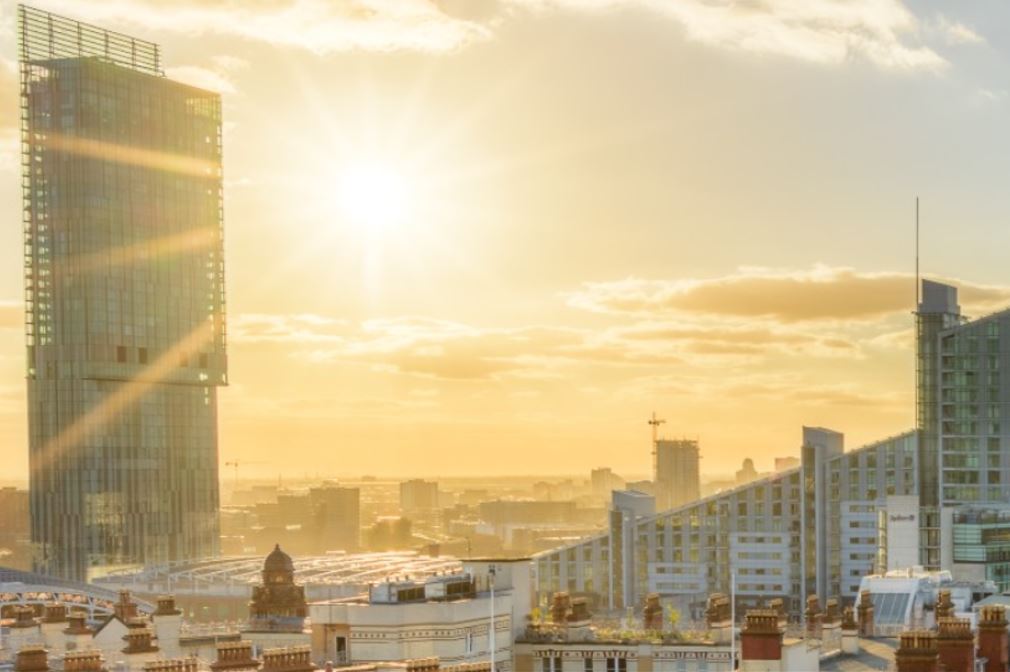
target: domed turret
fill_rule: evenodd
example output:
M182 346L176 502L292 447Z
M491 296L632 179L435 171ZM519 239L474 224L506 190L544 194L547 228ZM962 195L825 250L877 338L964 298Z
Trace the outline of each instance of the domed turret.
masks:
M263 570L263 577L264 583L278 583L282 582L287 583L293 582L294 570L294 566L291 557L280 548L279 544L276 544L274 549L267 557L264 563Z
M307 614L307 606L303 587L294 583L294 567L291 557L284 552L278 544L265 560L262 573L263 584L254 587L250 607L250 630L262 632L302 632Z

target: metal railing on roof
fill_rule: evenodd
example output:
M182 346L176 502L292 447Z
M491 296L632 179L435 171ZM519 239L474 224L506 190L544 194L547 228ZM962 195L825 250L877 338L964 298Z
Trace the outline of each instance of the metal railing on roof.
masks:
M160 48L157 44L74 20L24 5L19 5L17 14L20 60L25 63L71 58L93 57L140 72L164 77L160 55Z

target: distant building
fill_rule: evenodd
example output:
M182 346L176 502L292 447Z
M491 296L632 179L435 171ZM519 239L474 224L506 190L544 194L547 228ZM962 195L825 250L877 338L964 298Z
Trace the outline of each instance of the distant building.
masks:
M656 490L655 483L650 480L641 480L637 481L628 481L626 484L626 489L640 492L654 496L656 495Z
M700 495L699 446L697 441L688 439L672 440L658 439L655 444L655 468L654 479L656 486L657 507L661 510L672 508L698 499Z
M413 479L400 483L400 503L401 511L406 515L429 514L437 510L439 506L439 497L438 482Z
M29 494L27 490L4 486L0 491L0 565L16 569L31 569Z
M592 492L594 496L605 501L609 500L611 491L625 488L625 481L608 467L602 467L591 470L590 479Z
M413 544L412 523L410 519L402 516L383 516L378 519L365 531L364 536L365 545L369 551L385 551L404 550L410 548Z
M165 563L217 555L219 545L217 387L227 384L222 187L221 95L166 78L156 45L21 5L18 12L20 42L25 306L32 539L39 571L82 581L110 566Z
M774 458L774 472L780 472L796 468L800 466L800 458L789 456L787 457L778 457Z
M309 493L314 521L313 530L318 539L317 552L322 553L333 550L341 550L349 552L357 551L360 546L360 491L356 488L339 487L335 485L327 485L311 489Z
M736 485L743 485L755 480L759 477L759 474L755 468L753 460L750 458L745 458L741 469L736 471L735 478Z

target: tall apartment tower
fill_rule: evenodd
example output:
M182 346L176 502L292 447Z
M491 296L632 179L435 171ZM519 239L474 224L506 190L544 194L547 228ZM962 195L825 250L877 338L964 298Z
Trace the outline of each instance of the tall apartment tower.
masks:
M675 440L658 439L655 443L655 468L656 506L660 511L700 499L699 446L697 441L685 439Z
M227 384L221 152L221 97L165 78L157 45L23 6L18 11L20 83L31 522L36 569L62 577L84 580L110 565L152 563L214 555L219 547L216 387Z

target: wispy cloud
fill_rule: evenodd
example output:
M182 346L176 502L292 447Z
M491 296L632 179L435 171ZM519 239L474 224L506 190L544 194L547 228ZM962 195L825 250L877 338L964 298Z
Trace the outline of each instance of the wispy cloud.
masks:
M681 25L687 37L693 41L734 50L778 55L817 63L838 64L861 59L883 68L895 70L940 70L946 65L945 59L918 39L919 22L900 0L853 0L845 3L831 0L527 0L523 4L599 11L638 7L672 19Z
M55 11L95 21L120 23L124 20L134 24L190 34L212 33L235 36L280 45L302 48L321 53L359 49L379 51L398 50L445 51L489 35L488 29L476 23L451 16L426 0L356 0L349 2L334 2L327 0L259 0L255 2L209 1L185 0L169 3L152 0L110 0L98 3L80 3L73 0L54 0L48 4Z
M650 280L631 278L616 281L587 283L579 290L568 295L568 305L596 312L660 316L686 313L743 318L761 318L783 322L875 320L883 316L913 309L914 277L903 273L862 273L847 268L817 266L806 270L747 268L726 276L706 279ZM1010 303L1010 287L990 286L954 281L959 288L962 302L969 310L988 311Z
M973 29L958 21L952 20L941 14L931 21L927 22L927 30L937 34L946 43L950 45L980 45L986 43L986 39Z
M185 0L168 4L149 0L115 0L83 4L69 0L52 0L53 9L78 14L95 21L128 21L144 25L193 34L217 33L326 53L353 49L447 51L491 38L504 21L559 12L612 13L622 11L646 11L668 20L690 40L721 48L787 57L821 64L838 64L861 60L889 70L941 70L947 61L921 38L930 32L922 30L921 21L899 0L658 0L355 0L351 2L330 2L322 0L263 0L248 3ZM934 21L946 44L976 42L977 34L956 21L944 18Z

